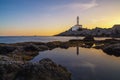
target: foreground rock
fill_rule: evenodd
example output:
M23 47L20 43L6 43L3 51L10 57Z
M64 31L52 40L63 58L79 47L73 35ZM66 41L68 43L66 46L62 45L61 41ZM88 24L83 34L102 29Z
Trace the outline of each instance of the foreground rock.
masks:
M32 59L34 57L39 54L40 51L49 50L60 47L61 48L68 48L69 46L66 42L54 41L52 42L45 43L39 42L25 42L21 43L7 44L0 44L0 55L3 55L13 58L13 60L22 60L20 61L24 60L27 61Z
M116 44L106 45L103 49L104 52L110 55L113 55L119 57L120 55L120 43Z
M0 54L6 54L12 52L16 49L16 47L9 45L3 46L5 45L0 45Z
M48 59L44 59L40 61L38 62L40 63L33 63L35 64L31 63L27 63L23 65L24 64L19 64L15 63L11 64L0 64L0 80L71 80L71 73L67 71L68 70L60 65L55 64L54 62L47 58Z
M2 55L0 55L0 61L12 61L12 59L10 57Z
M12 58L15 60L23 60L23 59L28 61L29 60L31 59L39 53L39 51L49 50L47 49L49 49L48 45L47 47L45 43L37 42L22 42L24 43L20 43L8 44L0 44L0 55L4 55Z

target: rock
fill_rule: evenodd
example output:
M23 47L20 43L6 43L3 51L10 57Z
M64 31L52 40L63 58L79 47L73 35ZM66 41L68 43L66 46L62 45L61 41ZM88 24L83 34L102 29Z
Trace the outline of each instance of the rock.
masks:
M116 43L118 44L114 44L106 45L103 49L103 51L109 55L113 55L119 57L120 55L120 43Z
M45 43L41 42L23 42L19 43L15 43L14 45L19 46L24 46L29 44L40 45L45 45Z
M107 37L105 36L109 37L112 33L112 29L111 28L109 29L96 27L96 28L91 30L91 35L95 37Z
M0 46L0 54L7 54L14 51L16 48L17 47L6 45L4 46Z
M50 49L56 48L60 46L61 42L59 41L52 41L54 42L49 42L46 44L49 48Z
M21 67L19 66L21 65L13 64L1 64L0 62L0 80L14 80L14 78L16 74L18 71L18 69L19 71Z
M70 71L69 73L67 69L60 65L58 65L51 60L47 58L46 59L42 59L42 60L38 62L40 63L25 63L24 65L22 64L14 64L16 63L10 64L0 64L0 80L71 80L71 75Z
M39 48L40 51L48 50L50 48L48 46L44 45L40 45Z
M104 46L104 44L95 44L93 47L93 48L98 49L102 49Z
M87 48L91 48L93 45L93 43L91 42L85 42L81 47Z
M64 49L68 49L70 46L68 42L64 42L62 43L61 43L59 47Z
M0 61L12 61L12 59L10 57L2 55L0 55Z
M112 36L115 37L120 37L120 24L118 25L114 25L112 29Z
M94 37L89 35L87 36L82 40L85 41L94 41Z
M31 43L32 44L29 44L23 47L24 50L27 51L39 51L39 48L35 45Z
M69 40L69 42L79 42L83 40L80 39L73 39Z

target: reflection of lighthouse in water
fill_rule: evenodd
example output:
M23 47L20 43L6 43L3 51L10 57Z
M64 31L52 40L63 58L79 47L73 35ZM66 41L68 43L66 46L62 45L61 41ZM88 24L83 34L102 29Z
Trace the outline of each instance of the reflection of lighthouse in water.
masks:
M76 54L79 55L79 44L77 44L76 49Z

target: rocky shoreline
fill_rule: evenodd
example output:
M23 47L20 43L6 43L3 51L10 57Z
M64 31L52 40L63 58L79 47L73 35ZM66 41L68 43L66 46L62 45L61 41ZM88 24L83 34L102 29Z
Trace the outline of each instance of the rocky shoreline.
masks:
M56 41L44 43L42 42L25 42L21 43L7 44L0 44L0 55L3 55L9 57L13 60L28 61L35 57L40 51L51 50L55 48L62 48L66 49L70 47L76 47L78 45L79 47L90 48L102 49L105 52L109 54L109 52L118 53L116 54L120 55L119 52L120 45L118 44L120 44L120 40L114 39L98 40L94 40L94 39L91 35L91 38L89 35L88 37L83 39L84 40L79 39L75 39L64 42ZM112 51L109 51L109 50L112 46Z
M4 61L9 63L5 64L0 63L0 80L71 80L71 75L69 71L67 71L67 69L59 65L55 64L52 60L48 59L44 59L35 64L29 62L29 60L33 59L40 51L51 50L57 48L62 48L67 49L70 47L75 47L77 46L87 48L92 48L99 49L103 50L106 54L111 55L115 55L113 56L119 57L120 55L120 40L113 39L99 40L93 40L95 39L91 36L88 36L83 39L84 40L78 39L73 39L65 42L57 41L49 42L45 43L41 42L25 42L21 43L7 44L0 44L0 60L1 62ZM8 62L12 62L13 61L20 61L19 63L17 62L10 63ZM15 72L14 70L15 68Z

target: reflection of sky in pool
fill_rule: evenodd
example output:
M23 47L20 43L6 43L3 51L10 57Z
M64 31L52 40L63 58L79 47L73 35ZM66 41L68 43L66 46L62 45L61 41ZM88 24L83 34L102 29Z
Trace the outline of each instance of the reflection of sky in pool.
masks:
M51 59L58 64L60 64L66 67L72 74L72 76L73 80L120 80L120 75L119 77L120 71L120 57L110 56L106 54L100 50L95 49L91 48L92 49L82 48L80 46L79 50L79 54L78 55L78 51L75 51L79 49L78 48L72 47L68 49L63 49L57 48L53 50L49 51L40 52L38 56L37 56L31 61L35 62L40 60L44 58L49 58Z

